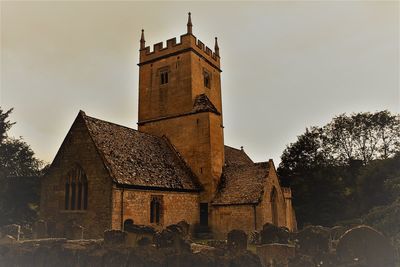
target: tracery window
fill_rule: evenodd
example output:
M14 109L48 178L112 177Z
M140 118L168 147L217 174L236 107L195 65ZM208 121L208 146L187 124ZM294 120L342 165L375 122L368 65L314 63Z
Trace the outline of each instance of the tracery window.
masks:
M86 210L88 205L88 183L86 175L81 167L77 166L69 172L65 181L65 210Z
M159 224L161 223L162 213L162 196L151 196L150 209L150 223L154 223Z

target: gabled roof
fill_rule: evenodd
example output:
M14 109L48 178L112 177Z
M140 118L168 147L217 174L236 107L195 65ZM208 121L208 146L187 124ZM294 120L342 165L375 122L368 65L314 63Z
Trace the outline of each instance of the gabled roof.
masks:
M270 166L270 162L253 163L252 161L243 150L236 149L225 146L225 165L223 169L221 180L217 193L212 203L214 205L229 205L252 204L258 204L260 201L264 192L264 188L267 180Z
M119 185L137 188L166 190L177 191L200 191L200 186L195 176L167 139L145 133L126 127L87 116L81 111L78 116L82 116L92 139L105 165L108 169L113 180Z
M225 145L224 149L225 159L225 165L252 164L253 164L253 162L250 158L244 151L243 149L238 149L228 146Z
M212 112L218 115L220 115L221 114L213 104L207 96L206 94L201 94L195 97L193 108L193 112Z

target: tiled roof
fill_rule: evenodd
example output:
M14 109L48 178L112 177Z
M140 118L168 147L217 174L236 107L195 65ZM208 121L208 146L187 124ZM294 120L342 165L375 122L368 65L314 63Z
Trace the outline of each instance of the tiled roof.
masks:
M224 149L225 157L225 165L229 165L248 164L253 164L253 162L250 158L244 151L245 150L233 148L225 145Z
M181 158L166 138L159 137L122 126L87 116L83 112L79 112L86 124L92 138L103 160L115 182L121 185L133 186L141 188L150 188L176 191L199 191L200 187L195 176Z
M213 104L205 94L201 94L195 97L193 108L193 112L203 112L207 111L208 112L212 112L219 115L221 114L216 108Z
M269 162L253 163L244 151L225 146L225 167L224 165L220 184L216 195L213 201L213 205L227 205L250 204L257 204L261 199L266 181L268 176L269 168Z

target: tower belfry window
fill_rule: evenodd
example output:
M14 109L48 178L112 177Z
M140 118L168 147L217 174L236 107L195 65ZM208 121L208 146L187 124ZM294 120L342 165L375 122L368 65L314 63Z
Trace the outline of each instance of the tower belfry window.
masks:
M162 70L164 71L160 71L160 84L163 85L168 83L169 79L168 70Z
M204 85L205 87L210 88L211 88L211 79L210 74L206 71L203 72Z

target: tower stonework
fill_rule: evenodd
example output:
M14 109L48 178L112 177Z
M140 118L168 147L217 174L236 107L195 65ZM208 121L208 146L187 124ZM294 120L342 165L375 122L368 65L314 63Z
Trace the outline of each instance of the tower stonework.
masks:
M138 125L139 131L166 137L196 175L203 189L200 195L201 208L207 207L215 195L222 172L224 161L224 143L222 109L219 48L216 40L214 52L206 46L192 34L192 26L190 12L187 27L187 33L181 36L178 44L175 38L167 40L165 48L162 42L154 45L152 51L145 44L143 31L140 43L139 82L139 118Z

